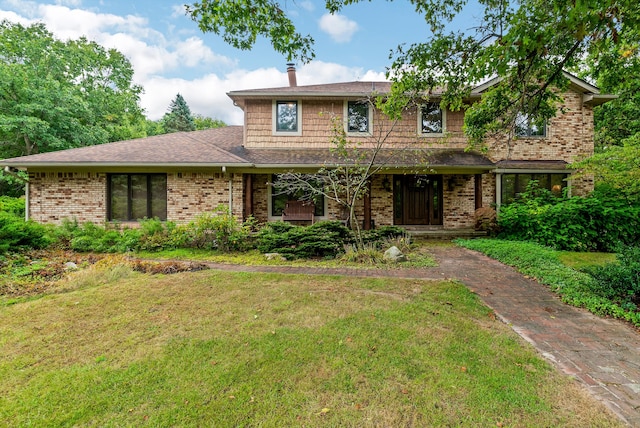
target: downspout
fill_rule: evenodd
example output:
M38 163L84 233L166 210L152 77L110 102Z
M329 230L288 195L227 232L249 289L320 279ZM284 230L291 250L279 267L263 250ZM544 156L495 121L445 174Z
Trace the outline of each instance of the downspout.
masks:
M29 221L29 215L30 209L29 210L30 203L29 205L30 197L30 185L29 181L27 181L25 187L25 221Z
M228 188L229 194L229 211L233 216L233 182L232 177L230 174L228 184L229 190Z
M496 173L496 193L495 197L496 201L496 212L499 213L501 204L501 186L502 188L501 181L502 173Z

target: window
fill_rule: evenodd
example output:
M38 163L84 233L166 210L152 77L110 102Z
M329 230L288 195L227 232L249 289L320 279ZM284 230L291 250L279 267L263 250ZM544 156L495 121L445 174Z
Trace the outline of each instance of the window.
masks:
M559 197L563 196L563 189L567 187L567 180L568 174L558 173L519 174L513 173L511 174L502 174L501 179L501 203L506 204L510 203L519 198L521 194L526 190L529 183L535 179L539 188L549 190L554 196Z
M283 216L282 215L286 202L292 200L300 200L303 196L302 190L294 193L280 193L272 186L270 186L271 190L271 206L270 215L273 217ZM313 214L317 217L323 217L325 212L325 204L324 198L321 194L314 197L315 210ZM276 181L278 177L274 176L272 178L272 182Z
M274 133L286 133L294 135L298 135L300 131L299 116L299 103L296 101L274 101Z
M130 221L155 217L165 221L167 217L167 179L166 174L109 174L108 179L108 220Z
M420 131L422 135L441 135L445 129L445 115L438 103L429 103L422 105L420 109L419 122Z
M370 133L370 110L368 102L354 101L347 101L346 113L347 121L346 125L347 129L347 133L356 134Z
M542 121L535 121L527 115L523 114L518 114L516 118L515 125L515 134L520 137L542 137L546 136L546 124Z

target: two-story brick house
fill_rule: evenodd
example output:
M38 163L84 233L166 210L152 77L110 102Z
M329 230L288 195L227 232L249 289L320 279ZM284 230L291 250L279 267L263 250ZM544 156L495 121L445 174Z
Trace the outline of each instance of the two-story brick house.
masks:
M475 209L484 206L492 206L511 199L532 179L556 193L569 186L573 194L586 194L593 186L585 179L573 180L566 164L593 153L593 107L609 100L613 96L600 94L597 88L568 74L571 88L564 94L564 106L545 127L530 126L524 118L517 130L518 138L499 138L489 142L489 150L483 154L465 151L467 143L462 130L463 112L441 111L436 94L427 102L407 111L401 120L393 123L366 101L375 95L384 95L390 88L389 82L357 82L296 86L295 69L289 67L289 86L278 88L234 91L227 94L244 113L244 125L200 131L177 133L3 160L0 165L28 171L29 181L27 187L28 217L42 223L57 223L66 218L101 223L108 221L128 222L148 216L185 223L223 203L239 220L252 215L260 221L281 220L284 202L292 196L274 194L270 185L276 174L289 171L313 172L336 161L330 153L333 120L340 117L349 140L365 151L384 140L379 158L385 167L372 178L369 191L358 208L358 216L365 224L415 226L446 230L473 228ZM316 219L339 219L343 210L329 201L318 200L315 207ZM473 89L469 103L479 98L496 81L490 81Z

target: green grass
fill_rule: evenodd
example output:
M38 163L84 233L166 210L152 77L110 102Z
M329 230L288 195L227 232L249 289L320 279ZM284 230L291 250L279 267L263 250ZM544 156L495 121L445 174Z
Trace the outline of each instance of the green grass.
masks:
M162 276L135 273L108 259L57 284L57 293L0 309L0 426L304 426L308 427L429 426L623 426L571 379L557 373L460 283L411 280L366 279L332 276L303 276L205 271Z
M616 255L612 253L592 252L578 252L560 251L558 253L558 257L561 262L566 265L577 270L581 270L587 267L598 266L614 262L616 259Z

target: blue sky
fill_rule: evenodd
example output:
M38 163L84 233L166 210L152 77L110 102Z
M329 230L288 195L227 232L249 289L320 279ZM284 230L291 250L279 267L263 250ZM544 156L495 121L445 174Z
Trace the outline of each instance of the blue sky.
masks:
M26 25L41 21L60 39L86 37L110 48L116 48L128 57L135 70L135 81L146 89L141 101L148 117L158 120L178 92L183 95L193 112L225 121L229 124L242 124L242 112L232 104L226 93L233 90L287 86L286 58L274 52L267 41L261 40L252 51L241 51L228 46L216 35L202 33L194 22L184 14L183 2L153 1L60 0L56 1L0 0L0 18ZM384 80L385 67L390 64L389 53L399 44L425 40L429 35L427 25L408 2L367 2L348 6L339 15L329 15L324 8L324 1L284 0L283 4L303 34L311 34L315 39L316 59L308 65L298 65L298 85L357 80Z

